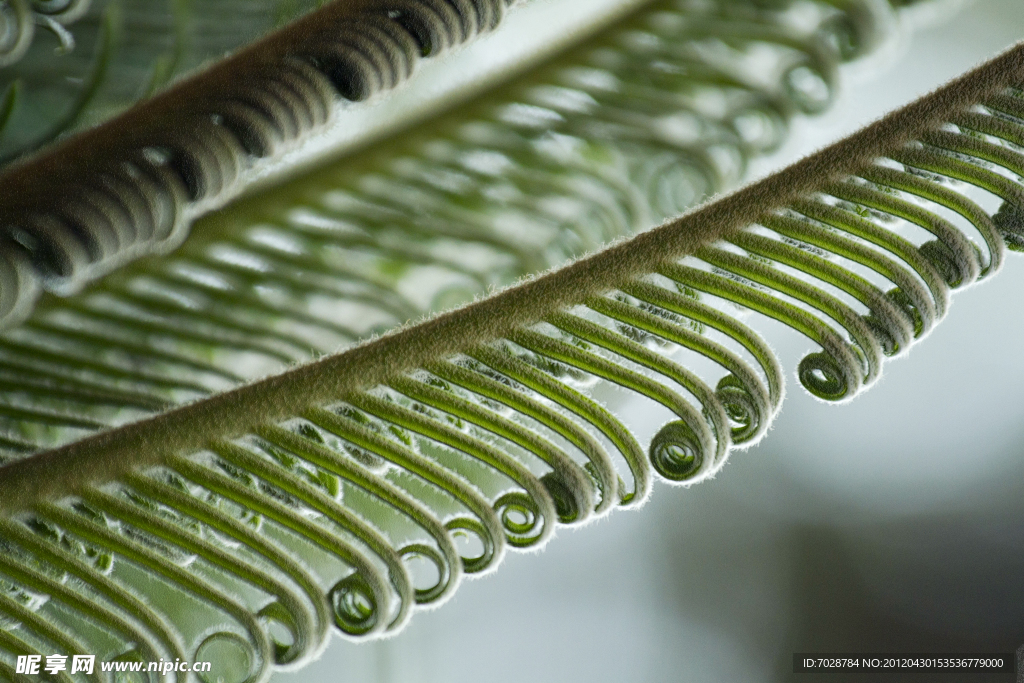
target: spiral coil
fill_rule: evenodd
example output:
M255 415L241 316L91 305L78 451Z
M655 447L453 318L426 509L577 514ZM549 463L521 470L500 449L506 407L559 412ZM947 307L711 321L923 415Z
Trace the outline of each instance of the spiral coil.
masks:
M33 41L37 24L44 26L56 34L64 47L73 47L74 41L64 27L80 20L89 8L91 0L3 0L0 4L0 69L16 64L27 52Z

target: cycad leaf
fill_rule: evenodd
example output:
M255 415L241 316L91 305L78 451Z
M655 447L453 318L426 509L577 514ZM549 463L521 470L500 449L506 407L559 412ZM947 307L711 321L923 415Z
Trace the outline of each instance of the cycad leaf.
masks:
M763 435L782 398L783 372L755 332L714 305L727 301L764 314L803 332L822 349L800 362L799 379L813 393L827 400L847 400L878 377L884 357L903 353L944 315L951 289L968 285L998 270L1007 244L1020 248L1024 127L1024 48L1019 47L905 109L759 183L582 260L451 312L257 382L9 464L0 471L0 507L6 546L0 568L9 588L0 608L12 626L3 633L5 650L18 654L56 647L146 659L209 659L213 651L240 666L240 679L261 677L273 664L296 664L317 651L331 627L362 638L401 626L415 605L436 604L450 596L462 575L491 569L506 547L539 547L560 521L569 525L645 499L654 471L670 482L693 483L716 473L733 446L748 444ZM670 418L645 449L608 408L586 395L603 381L637 393ZM695 359L711 360L710 383L686 368Z
M28 322L0 337L0 362L10 389L3 448L13 455L63 443L87 432L218 391L365 338L432 311L440 311L658 222L737 182L750 158L772 150L782 139L793 114L818 111L831 100L837 63L868 50L893 19L876 2L814 7L813 24L795 24L787 5L763 7L740 2L716 6L661 1L491 95L361 154L349 156L200 221L186 244L167 258L130 264L72 298L46 296ZM181 237L194 202L172 203L143 177L125 185L123 176L94 188L96 172L84 181L92 210L77 231L60 231L75 212L46 200L31 211L42 237L28 256L21 242L11 247L22 283L64 291L138 250L165 248ZM31 307L31 291L8 287L11 318ZM247 156L210 161L201 175L221 179L225 164L237 170ZM150 216L180 216L177 236L157 231ZM112 253L92 263L79 235L94 234L94 247ZM77 265L65 276L56 271L68 263Z
M494 27L513 0L348 0L327 5L111 119L11 165L0 176L0 278L4 285L0 324L6 327L23 319L31 310L41 288L65 294L139 256L174 249L184 238L191 219L239 192L255 161L285 151L329 121L340 101L361 101L403 82L424 57L431 57ZM108 62L112 28L100 32L99 70ZM86 79L89 94L99 85L100 74ZM78 118L81 102L68 115Z

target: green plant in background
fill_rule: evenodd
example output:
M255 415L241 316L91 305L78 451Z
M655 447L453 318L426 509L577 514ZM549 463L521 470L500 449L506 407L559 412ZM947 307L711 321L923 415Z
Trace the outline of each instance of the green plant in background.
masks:
M1014 86L1024 81L1022 57L1016 50L938 93L756 185L536 279L382 337L381 332L564 262L670 217L740 178L748 158L775 148L793 114L820 111L831 97L837 63L867 52L894 12L878 2L656 2L498 91L387 141L214 212L188 229L193 218L237 195L269 160L329 123L340 102L362 100L407 78L415 63L498 23L504 2L367 0L326 6L265 41L100 125L10 164L0 177L0 310L9 328L0 338L4 458L0 479L2 677L18 653L95 652L100 659L215 660L228 680L259 680L277 666L297 666L320 652L330 630L365 638L399 629L417 605L438 605L464 576L492 570L507 547L537 548L559 523L577 524L646 499L653 477L689 484L715 474L731 449L762 437L783 398L783 372L767 345L727 307L755 310L803 332L822 349L800 362L800 382L822 400L847 400L878 377L884 357L902 354L944 315L950 291L997 271L1007 244L1019 247L1024 103ZM10 81L2 110L14 156L148 93L186 65L180 45L204 44L185 4L161 19L172 44L156 50L133 91L89 85L62 100L75 116L35 104L31 75L55 58L25 50L28 5L7 3ZM597 399L609 382L638 394L666 417L647 448ZM89 7L96 75L139 66L114 48L114 22L142 21L136 11L111 5ZM71 16L40 22L70 50ZM56 116L33 132L35 106Z

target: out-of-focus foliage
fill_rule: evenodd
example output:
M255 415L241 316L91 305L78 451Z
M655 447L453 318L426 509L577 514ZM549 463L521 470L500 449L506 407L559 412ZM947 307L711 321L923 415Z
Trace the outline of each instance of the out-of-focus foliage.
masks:
M8 97L11 109L8 119L0 112L0 164L41 146L67 131L79 130L106 119L155 92L179 76L194 71L321 4L313 0L274 0L255 2L225 0L6 0L0 3L0 98Z

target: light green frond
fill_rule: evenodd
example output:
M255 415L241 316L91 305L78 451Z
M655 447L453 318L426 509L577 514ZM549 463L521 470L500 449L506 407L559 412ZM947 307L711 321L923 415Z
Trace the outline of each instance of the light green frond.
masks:
M773 150L782 141L792 115L818 111L831 99L838 62L866 50L892 19L872 3L846 3L842 13L826 5L817 8L812 28L796 24L787 8L742 4L695 6L672 1L649 5L624 22L496 91L399 137L338 161L200 221L182 247L169 256L126 266L75 297L47 296L26 323L0 336L0 359L16 402L20 388L29 394L37 415L1 411L10 454L60 444L104 424L120 424L340 348L429 313L445 310L519 278L555 266L617 238L654 225L739 181L749 159ZM76 257L65 236L37 249L37 260L58 288L71 285L51 272ZM120 249L119 221L143 228L138 188L134 213L126 205L95 238L95 248ZM40 353L46 354L47 378L40 377Z
M0 334L0 598L0 677L13 679L14 656L52 652L95 653L100 661L215 661L209 680L260 682L276 667L295 668L320 654L332 632L359 640L395 633L415 612L449 599L463 578L492 571L508 549L540 549L559 525L578 525L645 502L655 479L687 486L715 475L733 451L764 436L785 395L784 370L755 327L770 318L803 333L816 347L796 368L800 383L821 400L846 401L878 379L886 358L903 354L943 318L952 292L995 274L1009 248L1024 249L1024 48L1018 47L946 87L778 174L675 218L681 211L739 178L748 160L776 146L795 112L814 112L830 100L836 64L864 49L889 10L877 2L837 2L816 7L813 25L795 24L785 2L704 4L664 0L485 99L201 220L179 250L132 262L187 222L182 216L237 181L239 168L323 123L357 77L389 72L379 64L339 70L282 57L257 103L214 98L190 110L202 124L162 146L151 144L160 127L126 131L129 165L112 146L101 149L110 163L66 203L0 198L32 218L7 234L0 307L23 322ZM404 7L465 18L458 40L494 23L504 4L460 0L409 0ZM633 433L616 413L615 396L634 395L662 425L651 438ZM64 158L113 132L101 127L47 157ZM449 33L423 30L416 39L428 54ZM393 25L376 16L380 38L403 40ZM395 67L391 76L366 88L388 88L408 73ZM19 85L3 92L0 112L22 95ZM36 305L18 287L49 287ZM231 125L208 118L209 110L237 117Z
M885 356L901 354L942 316L949 291L992 275L1001 265L1006 241L1020 245L1021 153L1012 140L1024 133L1018 85L1024 81L1024 49L1018 48L924 99L772 177L605 250L462 308L257 382L7 465L0 483L6 549L0 565L11 599L0 604L11 623L9 652L35 651L76 637L90 651L153 659L206 659L215 649L243 680L258 680L274 665L296 665L318 652L331 628L357 638L389 633L407 621L415 606L437 605L451 595L462 576L492 569L507 548L539 548L558 524L575 524L645 500L654 477L687 485L716 474L731 449L762 436L782 398L782 374L770 352L750 328L719 311L728 302L794 326L821 347L800 363L799 379L813 394L844 401L878 378ZM608 383L640 396L667 420L646 447L594 396ZM58 630L37 628L24 612L38 594L34 610ZM718 371L696 374L685 367L703 356ZM142 598L135 587L144 575L150 588Z
M182 243L194 218L234 197L261 169L261 159L280 156L329 123L339 107L384 93L405 81L423 59L436 57L496 26L513 0L466 0L453 5L444 0L352 0L329 4L240 50L111 119L0 169L0 277L5 289L0 325L7 328L25 319L42 289L64 295L142 255L170 252ZM95 68L106 73L114 34L115 5L109 5ZM103 78L98 71L88 78L84 96L92 97ZM77 119L86 105L78 99L67 116ZM66 83L66 77L44 82Z

